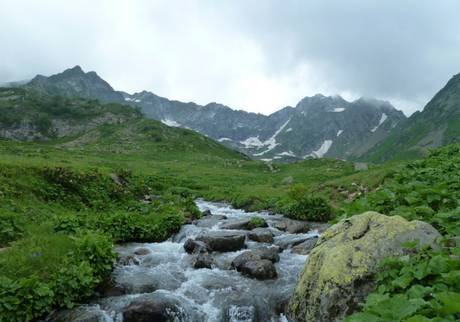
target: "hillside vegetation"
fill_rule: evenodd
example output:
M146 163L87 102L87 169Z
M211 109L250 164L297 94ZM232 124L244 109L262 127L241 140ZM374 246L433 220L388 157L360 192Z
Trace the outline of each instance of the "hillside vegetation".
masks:
M363 196L345 209L348 216L368 210L373 210L390 215L398 215L410 220L421 220L432 224L443 236L438 249L426 249L421 252L399 258L389 258L381 263L380 271L376 278L378 285L377 290L368 297L362 308L362 313L355 314L348 318L347 322L420 321L459 321L460 317L460 154L460 144L456 144L435 151L426 159L411 162L395 173L378 189ZM406 245L410 248L417 245Z
M40 317L58 308L69 308L93 295L99 285L106 283L115 261L113 243L136 241L162 241L177 231L185 221L201 216L192 200L197 197L231 202L236 206L248 209L267 209L282 211L295 218L322 220L328 220L337 214L338 206L351 195L357 195L362 187L374 188L390 169L382 167L371 169L376 175L370 178L354 170L353 164L336 160L313 160L287 165L270 165L250 159L190 130L167 127L159 122L142 118L134 108L116 104L103 104L93 100L50 97L19 89L3 89L2 111L9 111L1 122L2 134L27 124L27 135L18 140L0 139L0 321L29 321ZM114 115L116 120L104 118L100 122L91 122L106 114ZM65 120L67 132L62 132L60 120ZM46 119L45 126L41 127L36 119Z
M362 159L375 162L381 162L391 160L411 159L428 155L428 150L460 141L460 74L457 74L449 80L445 87L440 90L424 108L421 112L416 112L408 119L397 126L388 137L368 152Z

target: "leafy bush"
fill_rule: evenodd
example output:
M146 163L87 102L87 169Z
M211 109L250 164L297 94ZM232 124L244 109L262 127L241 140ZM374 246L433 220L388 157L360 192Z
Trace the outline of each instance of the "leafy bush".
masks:
M288 193L288 197L287 201L282 202L279 207L281 210L287 217L300 220L304 220L324 222L331 220L333 215L332 208L328 202L324 197L311 195L303 185L299 184L292 186Z
M23 233L23 228L22 228L24 224L17 214L0 214L0 247L6 245L10 242L15 240L21 237Z
M460 247L447 247L437 251L425 250L415 255L387 259L383 261L376 279L378 286L377 291L369 295L363 307L363 312L355 314L346 319L347 322L390 321L460 321L460 257Z
M33 236L15 244L8 250L0 254L0 321L30 321L50 312L54 308L66 307L71 308L77 302L91 295L95 286L108 276L112 269L115 259L115 254L112 249L112 243L108 237L92 233L84 233L71 238L64 236Z
M250 220L248 227L250 229L252 229L260 227L266 227L267 224L266 223L264 219L260 217L252 217Z
M346 321L350 322L373 321L394 321L421 322L428 321L439 322L460 320L460 161L460 145L456 144L434 151L428 158L408 163L406 167L387 180L380 189L361 198L344 210L348 216L367 210L375 210L390 215L399 215L409 220L422 220L430 223L445 236L439 250L428 250L409 256L384 260L377 276L377 290L368 296L362 307L362 312L353 314Z

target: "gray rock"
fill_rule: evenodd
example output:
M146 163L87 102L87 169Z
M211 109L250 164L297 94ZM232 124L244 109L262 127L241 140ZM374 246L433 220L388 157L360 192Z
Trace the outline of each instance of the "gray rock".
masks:
M308 255L310 252L315 246L317 242L318 238L319 237L313 237L293 247L292 246L291 252L297 254L304 255Z
M190 239L188 239L184 244L184 246L183 246L186 252L190 254L195 253L205 253L209 251L209 250L206 244L202 241Z
M269 279L276 278L277 274L276 269L273 263L279 261L278 248L274 247L257 249L252 251L247 251L239 255L232 261L231 266L235 269L243 274L253 278L260 279Z
M131 303L128 307L124 308L122 313L124 322L169 322L181 317L185 318L184 312L182 312L180 304L165 298L156 298L151 300L137 301Z
M134 254L139 256L143 256L147 255L151 253L151 250L145 247L139 247L134 250Z
M255 228L249 232L248 237L250 239L257 242L270 243L274 242L273 241L273 234L270 229L264 228Z
M397 216L387 216L372 212L367 212L341 221L324 232L311 252L288 308L288 313L291 319L299 322L310 321L342 321L347 314L351 314L375 287L373 277L380 261L384 258L403 255L407 252L403 245L410 241L417 241L420 248L427 245L436 246L435 241L441 236L433 227L426 223L418 221L409 222L401 217Z
M196 269L207 268L211 269L214 263L213 257L208 253L199 253L194 260L193 267Z
M307 235L301 235L293 234L291 235L282 235L276 238L275 243L275 245L279 246L283 250L291 248L304 242L310 239L312 237Z
M292 234L304 233L309 232L310 228L308 223L304 221L295 220L287 218L283 218L274 226L281 231L285 231Z
M243 274L253 278L259 279L260 280L273 279L277 277L277 272L275 266L270 260L262 259L255 261L249 261L245 263L237 270Z
M242 230L246 229L250 222L250 219L240 219L238 220L229 220L229 221L222 224L220 226L221 229L236 230Z
M235 251L241 249L245 247L245 234L235 232L213 231L209 231L204 234L197 237L196 240L204 242L211 251L217 251L222 252Z
M253 250L253 254L254 253L260 257L260 258L269 260L273 262L274 263L278 262L280 260L279 253L281 252L281 248L277 246L273 246L269 247L264 247Z
M203 217L204 216L211 216L212 214L210 210L208 209L202 212Z

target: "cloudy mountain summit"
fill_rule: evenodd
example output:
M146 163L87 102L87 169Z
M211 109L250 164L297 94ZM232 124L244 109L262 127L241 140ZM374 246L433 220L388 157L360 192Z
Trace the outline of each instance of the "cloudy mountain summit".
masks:
M94 98L106 102L117 102L139 107L147 117L158 120L169 126L189 128L205 135L255 158L267 161L291 161L309 158L330 157L348 159L357 159L386 137L392 129L405 119L404 114L393 107L389 102L368 98L363 98L350 102L339 96L325 96L320 94L302 99L295 107L285 107L269 115L265 115L236 110L222 104L212 103L203 106L193 103L186 103L168 99L147 91L131 94L115 90L94 72L85 72L77 66L61 73L47 77L37 76L25 86L49 94L76 97Z

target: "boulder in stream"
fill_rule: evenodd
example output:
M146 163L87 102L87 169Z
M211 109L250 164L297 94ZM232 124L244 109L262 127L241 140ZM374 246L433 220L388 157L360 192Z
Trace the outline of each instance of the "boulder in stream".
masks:
M139 247L134 250L134 254L139 256L143 256L147 255L151 253L151 250L149 248L145 247Z
M306 221L295 220L287 218L283 218L274 226L281 231L285 231L292 234L305 233L307 233L310 229L309 225Z
M209 251L208 246L202 241L190 239L188 239L184 244L184 246L183 246L186 252L190 254L195 253L205 253Z
M199 236L195 239L205 243L209 250L214 251L222 252L235 251L241 249L245 247L245 234L240 233L236 232L214 231L209 231Z
M233 230L250 230L255 228L264 227L268 227L268 225L265 220L261 217L254 216L256 217L233 220L229 220L226 222L220 225L221 230L222 229Z
M277 277L277 272L275 267L273 263L279 261L279 257L278 253L279 249L276 247L272 247L268 248L263 248L245 252L237 256L232 262L232 267L243 274L253 278L264 280L265 279L272 279Z
M251 240L258 242L268 243L272 243L273 241L273 234L270 229L266 228L255 228L249 232L248 237Z
M193 266L195 269L207 268L211 269L214 263L213 257L208 253L200 253L195 257L194 261Z
M158 322L181 321L186 321L188 317L181 304L178 299L154 293L150 298L142 298L135 300L129 305L122 310L123 322L151 322L153 321Z
M341 221L324 232L313 249L302 273L288 307L288 314L294 321L341 321L347 315L351 314L375 287L373 278L379 262L386 257L403 255L407 252L402 245L409 241L418 241L420 246L435 245L435 240L441 235L430 225L420 221L408 221L398 216L387 216L374 212L367 212Z
M292 246L291 252L295 254L304 255L308 255L315 246L318 240L318 237L313 237L309 239L308 239L305 241L293 247Z

